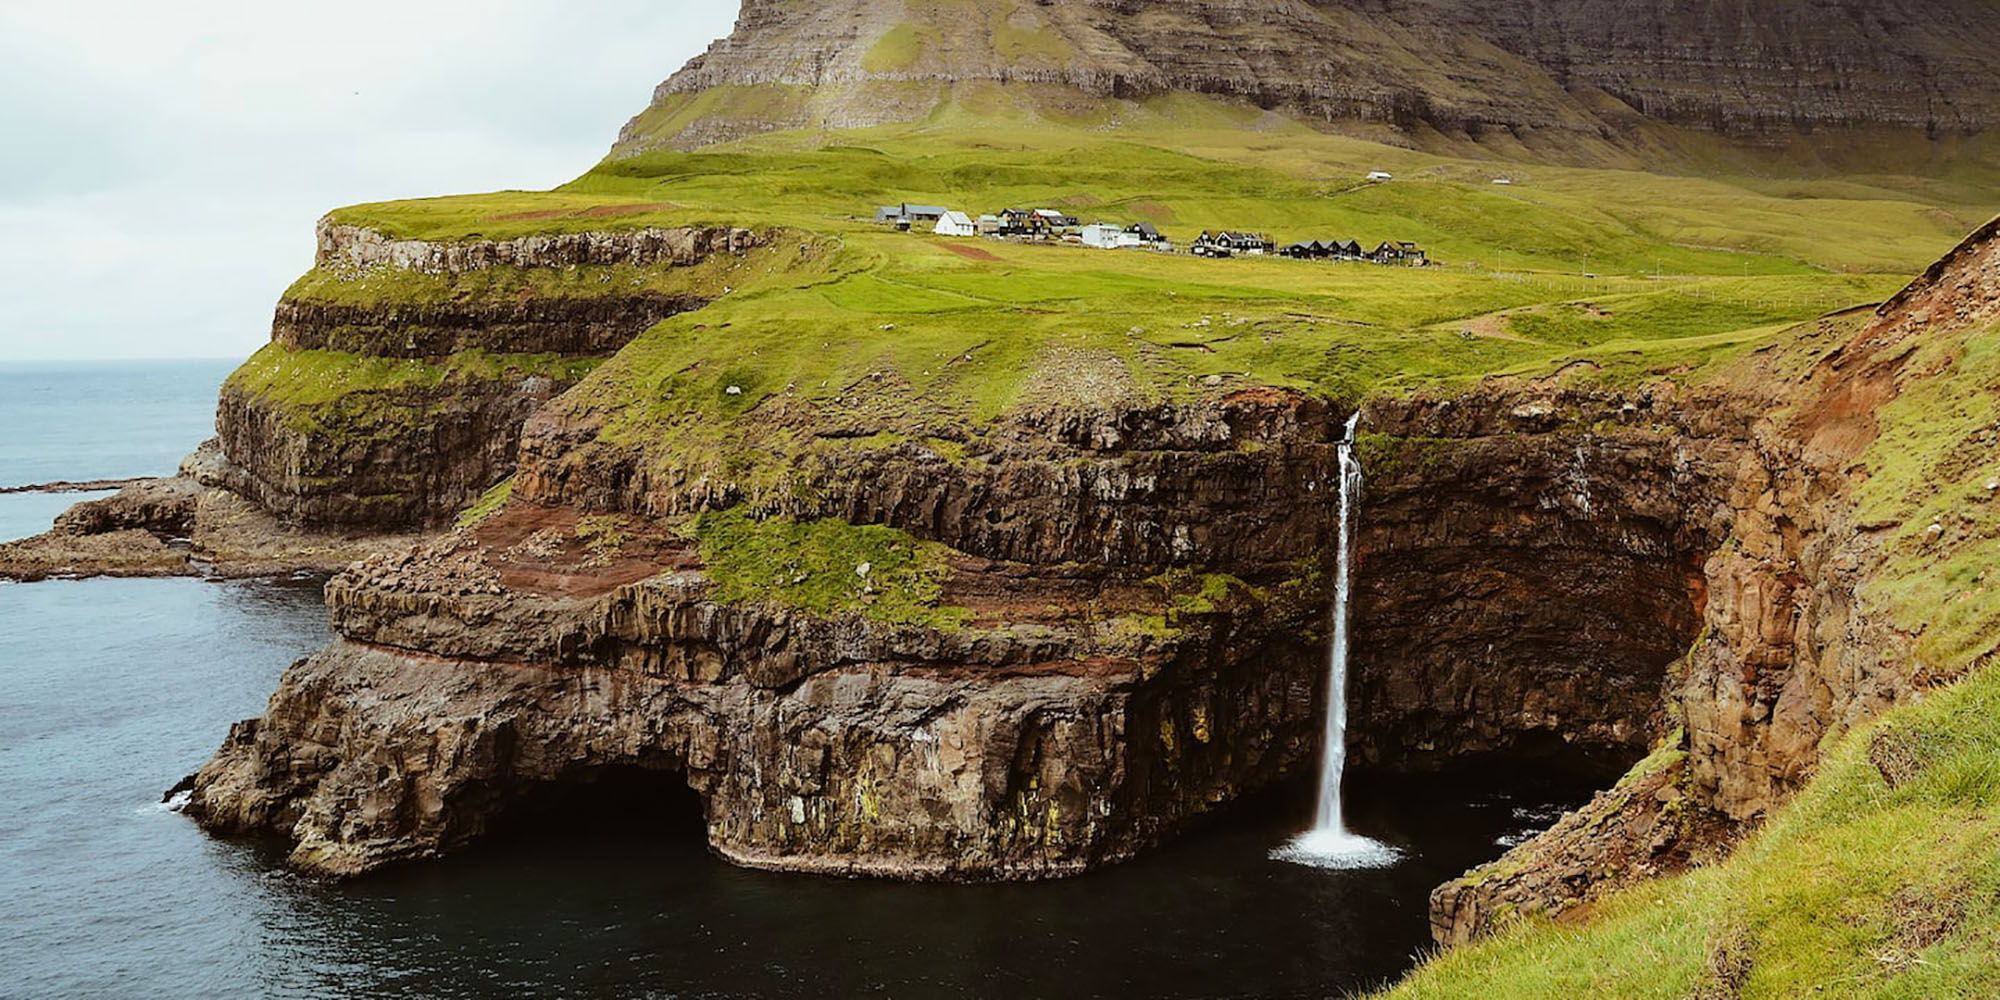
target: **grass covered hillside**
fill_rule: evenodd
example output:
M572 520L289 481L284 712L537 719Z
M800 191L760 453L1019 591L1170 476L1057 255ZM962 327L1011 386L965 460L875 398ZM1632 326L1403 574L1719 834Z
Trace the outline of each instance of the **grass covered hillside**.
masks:
M831 146L818 134L780 133L694 153L653 152L607 161L562 189L352 206L332 218L407 239L504 239L540 232L719 224L798 234L798 259L766 250L748 273L718 265L698 277L715 304L656 325L555 405L603 419L605 441L641 447L659 464L755 489L789 466L800 450L975 428L1018 406L1086 406L1192 398L1253 384L1296 388L1347 401L1506 374L1536 376L1559 371L1621 382L1706 368L1827 312L1883 299L1987 213L1976 178L1844 177L1802 181L1687 177L1451 159L1321 133L1217 101L1181 95L1149 103L1152 125L983 118L991 110L959 105L922 126L844 131ZM1440 265L1423 269L1249 258L1226 260L894 232L871 222L878 204L935 203L979 214L1014 207L1058 206L1085 222L1152 223L1182 247L1205 228L1266 231L1281 243L1316 238L1419 241ZM590 287L645 287L646 277L620 274L485 280L503 296ZM298 291L334 300L381 299L370 277L313 275ZM417 279L415 295L440 295L435 279ZM1365 182L1376 168L1395 174L1392 183ZM829 423L851 429L833 438L817 432Z

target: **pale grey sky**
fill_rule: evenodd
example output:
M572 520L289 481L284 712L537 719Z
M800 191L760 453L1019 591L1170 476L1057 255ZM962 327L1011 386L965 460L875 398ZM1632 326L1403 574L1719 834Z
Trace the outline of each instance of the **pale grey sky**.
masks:
M0 0L0 360L247 356L267 339L272 306L287 285L311 266L313 222L329 208L362 201L513 188L547 188L579 175L602 155L625 120L643 108L654 86L731 26L737 0L346 0L337 4L299 0Z

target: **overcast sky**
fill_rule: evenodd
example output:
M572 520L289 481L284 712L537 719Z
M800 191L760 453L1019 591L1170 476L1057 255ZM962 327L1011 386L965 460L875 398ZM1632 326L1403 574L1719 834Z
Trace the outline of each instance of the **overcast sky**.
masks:
M311 266L313 222L329 208L358 202L462 192L549 188L582 173L606 151L624 121L644 107L654 86L731 26L737 0L346 0L337 4L299 0L0 0L0 360L247 356L267 339L272 307L286 286Z

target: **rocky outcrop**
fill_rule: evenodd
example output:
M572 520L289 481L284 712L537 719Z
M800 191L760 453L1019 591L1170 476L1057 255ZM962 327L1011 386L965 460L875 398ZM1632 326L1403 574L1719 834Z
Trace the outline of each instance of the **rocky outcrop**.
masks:
M710 584L693 568L618 582L687 557L674 540L645 538L637 521L617 563L591 566L564 513L520 507L412 557L367 563L337 578L328 590L342 641L289 671L264 718L241 724L194 783L189 812L215 830L279 832L292 840L294 864L344 875L463 846L538 788L616 766L662 771L702 793L711 843L727 858L755 867L924 879L1028 878L1067 874L1131 855L1242 788L1264 783L1311 753L1317 651L1278 632L1287 617L1218 612L1189 623L1185 637L1138 656L1116 655L1082 618L947 632L715 602Z
M647 228L533 235L514 239L446 241L399 239L329 218L319 224L316 282L304 282L276 308L271 346L224 387L218 409L217 430L227 458L228 487L294 524L352 529L398 530L439 526L513 472L521 426L542 404L574 385L591 366L663 319L705 306L712 296L700 282L646 281L646 273L695 268L717 255L746 254L769 242L771 235L725 227ZM580 268L617 268L618 285L558 280ZM285 354L322 352L323 360L287 374ZM421 290L402 289L395 275L423 276ZM365 363L374 357L411 363L407 371ZM245 379L252 369L281 369L274 377Z
M558 354L575 357L603 357L614 353L637 334L670 317L704 307L708 299L690 294L641 293L593 298L530 298L524 300L363 305L289 298L279 303L273 323L271 341L295 350L325 350L392 358L442 358L468 349L505 354Z
M316 228L316 267L350 271L384 268L432 275L457 274L494 268L561 268L584 265L630 265L643 268L689 266L719 254L743 254L758 246L763 240L749 229L695 226L671 228L650 227L625 230L611 228L581 232L538 234L503 240L422 240L394 238L372 228L336 222L324 218Z
M305 530L283 524L271 512L231 491L217 444L212 440L185 461L178 477L136 481L107 498L79 503L57 518L50 532L0 546L0 579L35 581L51 578L195 576L249 578L310 573L329 574L360 558L411 545L412 535Z
M1532 916L1562 918L1618 890L1649 879L1680 872L1723 856L1740 828L1705 803L1690 787L1686 756L1677 731L1667 744L1632 769L1620 782L1501 859L1437 888L1430 899L1432 937L1441 946L1464 945L1511 921Z
M1989 5L1962 0L1903 0L1885 5L1854 0L1724 0L1665 6L1633 0L1378 1L1206 0L1092 0L1068 5L1001 0L966 16L955 8L910 6L899 0L745 0L734 32L660 86L653 115L634 119L618 145L625 154L662 144L685 146L739 137L747 131L818 124L845 127L922 118L943 98L936 86L977 80L1071 88L1097 98L1140 98L1172 90L1219 94L1325 121L1358 121L1470 136L1556 134L1584 140L1634 133L1653 122L1772 140L1820 129L1890 129L1970 135L2000 123L2000 101L1976 85L2000 72L2000 19ZM727 85L812 88L800 101L759 101L756 115L731 118L726 107L691 120L673 116L683 97ZM678 122L678 134L654 131L662 117Z
M1969 665L1935 664L1916 654L1917 623L1895 621L1860 595L1884 567L1886 534L1897 525L1858 518L1852 498L1867 469L1855 463L1881 432L1880 413L1911 379L1949 377L1945 370L1909 371L1906 366L1923 341L1980 331L2000 318L2000 219L1984 227L1878 311L1875 321L1812 371L1794 415L1762 425L1755 452L1742 464L1731 493L1738 515L1733 545L1717 553L1708 567L1714 596L1704 641L1677 696L1686 714L1693 775L1718 808L1739 820L1756 820L1803 785L1825 739L1875 715L1917 690ZM1990 454L1991 442L1970 443Z
M514 466L521 426L541 405L575 383L575 379L505 371L497 377L459 376L436 385L361 387L332 401L307 405L226 383L220 397L217 422L222 448L230 460L226 474L227 487L294 524L385 530L438 527L508 476Z
M1194 405L1026 409L990 427L911 427L913 439L930 430L952 437L963 453L950 456L919 440L844 446L899 427L870 421L849 425L839 415L792 413L773 407L748 421L747 440L805 439L841 447L801 447L780 481L760 488L722 478L699 457L602 441L601 428L610 410L574 397L537 415L524 432L517 489L535 502L667 517L744 503L791 516L891 525L980 557L1034 564L1078 563L1127 567L1182 565L1228 566L1253 576L1320 550L1328 537L1321 491L1331 482L1339 415L1326 403L1290 393L1249 391Z

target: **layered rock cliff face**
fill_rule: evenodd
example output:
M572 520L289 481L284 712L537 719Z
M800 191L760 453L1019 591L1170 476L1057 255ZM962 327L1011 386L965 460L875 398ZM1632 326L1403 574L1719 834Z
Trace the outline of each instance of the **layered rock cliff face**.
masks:
M716 108L661 135L645 115L628 128L619 150L698 145L764 129L819 124L842 127L921 119L943 96L923 85L983 81L1061 85L1101 98L1139 98L1174 90L1223 95L1326 120L1354 120L1456 134L1552 132L1600 138L1654 122L1761 139L1825 128L1886 128L1972 135L2000 122L2000 103L1979 83L2000 74L2000 11L1972 0L1901 0L1889 4L1839 0L1717 0L1664 6L1632 0L1226 0L1102 0L1057 4L1011 0L911 3L900 0L746 0L734 32L661 86L654 103L660 109L720 85L813 87L795 99L759 102L756 116Z
M1309 397L1258 389L1192 405L1089 412L1025 411L992 427L955 460L902 443L798 468L789 513L885 524L956 549L942 599L967 613L962 628L918 627L719 598L698 550L661 528L673 514L741 499L636 458L620 461L571 408L536 417L512 504L489 521L401 559L370 561L337 579L328 592L342 642L290 671L265 718L243 724L195 783L192 812L213 828L288 835L297 864L343 875L459 847L549 782L583 781L606 767L655 769L702 792L711 843L729 859L765 867L920 878L1025 878L1069 873L1131 855L1215 806L1311 762L1324 705L1324 585L1338 412ZM1686 429L1669 397L1568 393L1529 387L1469 400L1387 405L1371 418L1405 437L1383 438L1361 543L1360 578L1369 624L1356 647L1357 737L1365 756L1383 766L1432 766L1496 750L1638 758L1655 726L1666 667L1692 640L1700 592L1688 578L1713 536L1674 517L1670 501L1715 496L1712 455L1677 451ZM1239 579L1190 604L1171 580L1204 569ZM593 550L615 519L616 552ZM1477 580L1485 600L1444 592Z
M1684 655L1707 607L1707 586L1700 567L1730 530L1722 497L1751 422L1742 401L1718 392L1693 393L1663 382L1630 394L1584 393L1528 387L1370 407L1376 433L1362 453L1371 474L1360 530L1354 614L1357 669L1351 688L1352 752L1359 762L1402 770L1487 752L1522 760L1587 750L1616 763L1641 757L1662 728L1667 667Z
M382 529L437 526L512 473L521 424L544 403L576 383L593 365L660 320L704 305L706 289L661 290L658 280L626 291L611 279L641 272L672 273L720 256L749 254L766 239L741 228L699 227L543 235L507 240L432 241L393 239L369 228L323 221L318 230L317 270L278 305L270 347L223 388L217 430L229 464L228 487L296 524ZM608 289L574 279L579 272L598 273Z
M1169 648L1121 656L1079 616L980 623L949 632L722 603L675 539L646 538L638 521L615 563L594 566L573 533L574 515L521 507L411 558L365 564L334 581L329 595L342 641L290 671L265 718L243 724L197 780L190 810L213 829L277 831L293 839L295 864L343 875L462 846L539 788L614 766L658 770L702 793L710 842L730 860L761 867L910 878L1022 878L1065 874L1130 855L1244 785L1265 782L1310 752L1313 651L1276 631L1287 616L1208 614ZM967 565L958 592L975 610L996 611L994 593L1015 599L1107 601L1090 579L1044 585L1014 567ZM653 574L678 560L691 568Z
M1666 690L1670 713L1684 725L1659 747L1650 764L1542 837L1438 890L1432 901L1433 929L1441 943L1465 942L1522 913L1563 913L1640 878L1676 870L1713 853L1781 805L1809 779L1824 743L1927 687L1955 679L1993 657L1993 636L1975 627L1964 648L1925 648L1925 631L1944 630L1949 608L1901 605L1889 592L1899 577L1944 575L1954 555L1982 542L1972 519L1946 514L1927 524L1906 522L1907 506L1868 496L1870 480L1891 474L1878 442L1890 407L1902 393L1973 377L1954 370L2000 321L2000 222L1982 228L1788 386L1781 405L1753 426L1725 483L1728 539L1703 566L1708 597L1699 639ZM1943 396L1971 413L1969 437L1943 443L1931 482L1916 484L1922 497L1957 491L1964 503L1991 503L2000 479L1982 471L1996 454L1991 385L1969 384ZM1982 564L1962 575L1976 589L1986 578ZM1944 429L1905 426L1899 431L1927 437ZM1960 589L1949 599L1970 600L1973 591Z

